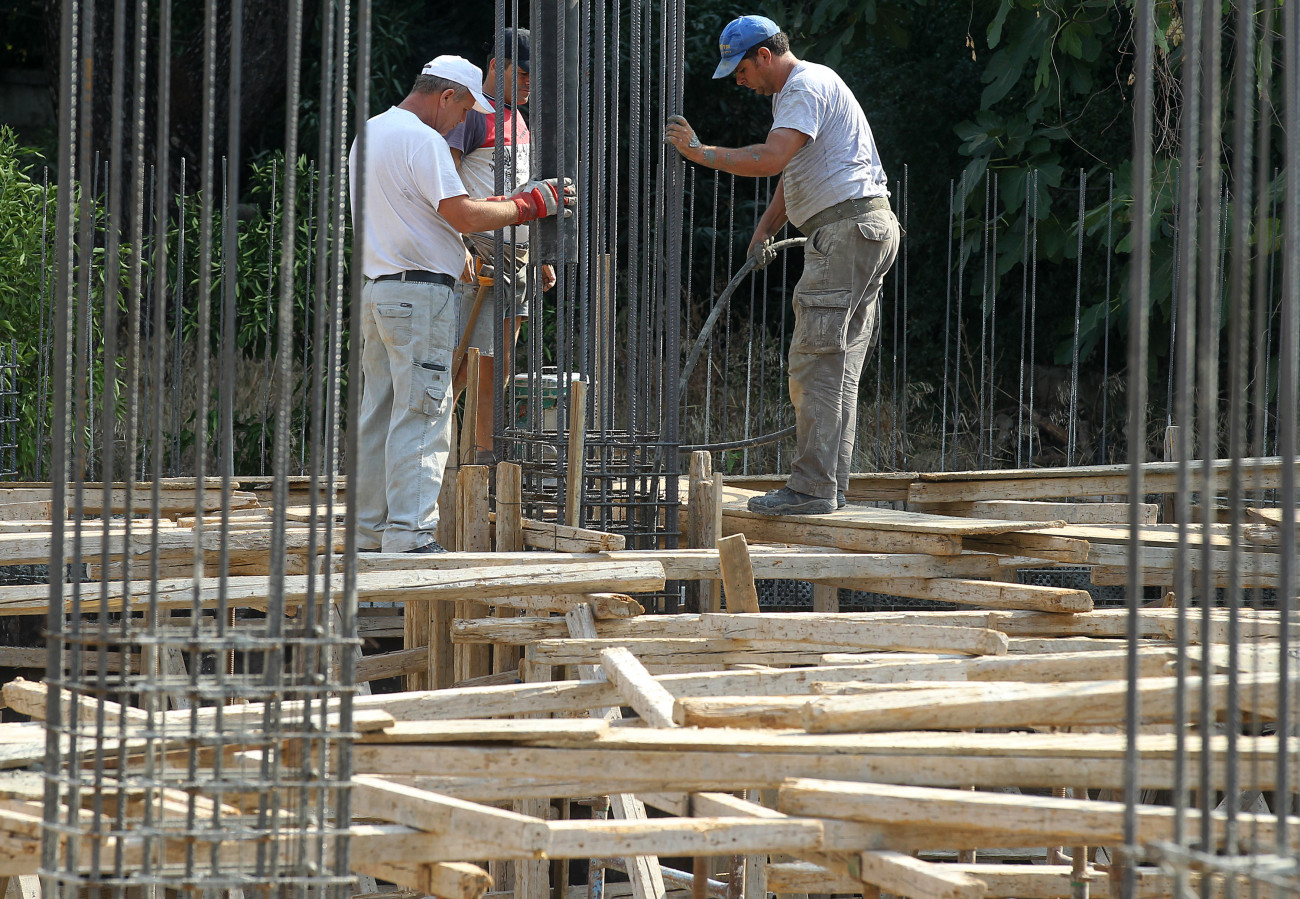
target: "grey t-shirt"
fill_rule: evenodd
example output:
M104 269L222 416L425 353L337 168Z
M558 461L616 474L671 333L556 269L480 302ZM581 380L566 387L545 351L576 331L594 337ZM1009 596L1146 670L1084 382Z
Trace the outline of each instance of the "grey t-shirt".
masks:
M782 90L773 97L773 128L789 128L808 135L809 139L784 168L784 192L789 220L798 227L815 214L845 200L889 196L887 180L869 124L855 96L837 73L823 65L802 61L795 66Z

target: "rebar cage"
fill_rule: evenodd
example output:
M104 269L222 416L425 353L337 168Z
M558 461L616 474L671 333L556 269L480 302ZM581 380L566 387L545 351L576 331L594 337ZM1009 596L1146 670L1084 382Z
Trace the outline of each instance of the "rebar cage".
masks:
M261 456L270 473L268 527L255 534L239 531L237 507L251 496L237 488L235 418L238 369L236 303L247 268L235 251L241 193L239 120L244 4L205 4L202 16L183 25L170 3L96 5L70 0L62 4L58 203L53 235L49 356L51 518L53 526L49 587L44 836L41 871L46 896L107 895L160 895L163 887L189 895L350 895L355 882L348 860L353 719L351 702L356 635L355 565L347 514L335 488L346 446L342 336L345 278L346 145L351 126L349 79L367 68L364 39L359 58L346 51L369 29L366 6L327 5L320 15L323 39L318 158L332 161L300 181L296 164L272 177L272 241L262 272L266 371ZM174 49L183 39L203 53L202 124L195 179L173 141L170 96ZM287 8L288 109L299 106L304 35L302 3ZM107 159L95 154L95 107L112 107ZM111 34L110 68L95 79L96 38ZM286 159L298 158L298 117L286 124ZM306 469L306 493L291 494L289 475ZM225 110L225 147L218 141L217 110ZM306 244L305 290L295 263Z

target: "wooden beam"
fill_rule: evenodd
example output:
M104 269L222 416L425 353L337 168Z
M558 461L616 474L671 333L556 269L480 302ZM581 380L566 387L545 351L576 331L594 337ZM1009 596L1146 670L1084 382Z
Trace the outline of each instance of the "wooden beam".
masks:
M755 583L755 578L745 535L741 533L719 538L717 542L724 597L728 613L758 613L760 609Z
M655 680L640 662L626 648L615 647L600 650L601 667L624 701L633 708L646 723L653 727L675 727L673 720L673 696Z
M816 613L779 615L747 614L740 615L708 614L700 616L701 635L747 640L851 646L874 650L957 653L975 655L1001 655L1007 651L1007 637L1000 632L986 628L965 628L902 624L886 620L868 623L834 614Z
M494 885L487 871L473 864L458 862L415 864L374 862L357 864L353 862L354 871L375 877L418 892L423 895L440 897L438 899L481 899Z
M496 844L510 852L509 857L541 857L546 853L549 841L546 823L535 818L487 806L455 799L389 782L381 778L358 775L352 781L352 810L354 815L398 823L435 834L449 843L462 836L477 843ZM455 860L455 852L436 860ZM460 857L481 857L471 851ZM365 860L362 854L356 858Z
M886 892L915 899L983 899L986 892L986 883L962 871L949 870L949 866L930 863L899 852L887 851L865 851L860 854L860 876L863 881L877 886Z
M792 779L781 787L777 808L791 814L817 814L862 822L928 829L938 844L953 848L974 848L1015 844L1020 840L1053 845L1115 845L1124 843L1124 802L1067 799L977 791ZM1172 839L1176 811L1170 807L1139 805L1137 840L1142 844ZM1275 816L1237 814L1239 826L1262 845L1271 844L1277 823ZM1212 817L1217 839L1222 839L1227 816L1216 812ZM1186 810L1189 828L1199 826L1200 811ZM955 833L964 845L943 842ZM1300 845L1291 823L1291 840Z

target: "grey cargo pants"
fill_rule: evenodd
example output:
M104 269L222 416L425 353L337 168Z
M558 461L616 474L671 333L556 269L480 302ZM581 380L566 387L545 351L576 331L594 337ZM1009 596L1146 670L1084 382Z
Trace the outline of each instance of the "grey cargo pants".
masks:
M793 296L794 326L789 356L789 389L796 417L796 453L787 485L795 491L834 501L837 489L847 491L856 430L858 385L864 362L878 335L878 302L885 277L896 259L900 238L899 223L890 209L874 211L820 227L805 242L805 267Z

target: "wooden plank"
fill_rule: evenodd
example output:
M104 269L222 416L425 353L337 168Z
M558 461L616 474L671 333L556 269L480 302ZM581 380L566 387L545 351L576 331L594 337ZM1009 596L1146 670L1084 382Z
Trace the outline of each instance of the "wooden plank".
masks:
M427 677L429 650L428 645L419 647L361 657L355 662L354 678L357 683L367 683L372 681L401 676L409 678L416 675Z
M962 543L964 549L977 552L997 553L1030 557L1070 564L1083 564L1089 560L1089 542L1084 540L1035 531L1026 530L992 535L983 535L964 537Z
M984 899L987 884L967 873L950 870L949 866L930 863L905 854L889 851L865 851L860 854L860 876L862 880L890 893L915 899Z
M756 579L787 579L831 582L839 580L903 577L926 578L942 577L983 578L999 575L1005 557L971 552L956 556L940 556L917 553L878 553L844 552L812 546L792 548L750 545L749 550ZM539 552L500 554L457 553L419 559L406 554L366 553L357 559L358 572L413 570L447 570L501 564L556 564L586 562L653 561L662 564L669 580L716 580L721 576L717 548L704 549L650 550L627 550L604 553L569 553ZM1022 566L1039 564L1038 560L1022 560ZM335 560L338 570L342 571L343 560Z
M724 595L728 613L756 613L760 611L757 593L745 535L741 533L719 538L717 542Z
M816 644L698 638L642 639L620 639L619 643L647 665L677 667L688 665L719 665L748 663L771 664L815 664L823 652L833 647L820 647ZM598 664L600 651L609 645L604 638L581 639L542 640L529 645L538 661L551 666Z
M841 615L814 612L775 615L753 614L732 615L708 614L701 616L699 633L704 636L741 640L852 646L881 651L940 652L976 655L997 655L1006 653L1007 637L998 631L986 628L916 625L882 621L868 622Z
M599 553L625 549L626 541L623 535L615 534L557 523L523 518L523 534L527 546L553 552L588 553Z
M1028 610L1058 613L1074 613L1092 611L1093 607L1091 596L1087 591L1034 585L952 578L879 578L877 579L841 580L833 582L835 586L849 589L995 609Z
M722 517L723 537L743 533L751 543L779 543L829 547L856 552L881 553L918 553L939 556L956 556L962 552L962 537L950 534L917 533L884 529L876 530L853 527L825 516L786 517L766 517L736 509L726 508Z
M510 848L513 857L539 857L547 851L549 836L546 823L535 818L487 806L455 799L397 784L376 777L358 776L352 780L352 809L355 816L391 821L435 834L448 841L461 834L472 834L474 840L493 843ZM455 861L450 857L435 860Z
M618 563L603 562L573 565L490 567L449 570L400 571L357 575L357 593L360 601L393 601L437 599L445 601L478 600L525 609L563 611L576 603L571 594L622 592L652 592L663 588L662 566L654 562ZM265 608L270 595L270 578L233 576L224 580L206 577L199 582L199 602L207 607L224 598L231 607ZM318 576L288 576L283 579L282 595L287 606L297 606L326 590L336 594L343 589L343 575L332 575L328 579ZM48 586L0 587L0 614L43 614L47 607ZM194 580L178 578L158 582L156 601L161 608L188 608L194 603ZM604 614L623 615L641 614L639 603L609 599ZM79 586L83 602L98 602L102 585L88 582ZM121 585L109 584L109 612L123 609ZM130 596L143 597L151 590L148 582L132 581ZM63 586L65 605L72 602L73 586ZM531 596L554 596L555 600L537 601ZM516 598L520 592L527 592L530 597Z
M516 742L544 740L549 743L585 745L594 743L610 727L604 718L580 718L488 719L468 718L459 720L445 719L434 721L407 721L395 722L382 729L361 735L357 743L384 745L477 742Z
M819 849L823 842L823 828L819 820L788 818L777 821L730 817L705 817L701 818L659 818L641 821L556 821L549 824L551 838L548 855L553 858L585 858L613 855L624 857L652 855L669 856L722 856L797 849Z
M638 715L652 727L672 727L674 698L663 686L658 683L632 654L621 646L600 650L601 667L624 701L637 711Z
M1073 872L1070 865L982 864L950 864L943 867L972 877L986 884L985 899L1069 899L1073 894L1071 883ZM780 893L851 893L861 890L861 882L808 862L769 864L767 873L770 891ZM1101 869L1089 869L1089 875L1095 884L1104 882L1106 875Z
M929 510L938 514L1003 520L1042 521L1060 521L1066 524L1128 524L1132 507L1129 503L1109 502L1049 502L1045 501L996 499L942 504ZM1156 524L1158 516L1158 504L1141 503L1136 505L1139 521L1145 524Z
M374 862L370 863L353 864L354 870L416 891L423 895L434 896L444 899L481 899L493 885L492 879L487 872L475 865L461 862L414 864Z
M734 489L734 481L729 481L726 488L727 502L724 508L724 524L728 518L738 521L765 520L794 524L827 524L846 529L890 532L904 534L923 534L956 536L993 535L1045 527L1042 521L993 521L858 505L845 507L826 514L767 516L748 511L744 505L754 492Z
M588 747L482 745L404 746L358 745L356 770L407 780L431 789L482 800L599 795L613 792L714 791L772 788L791 776L951 787L980 783L985 786L1050 788L1063 782L1115 790L1123 787L1125 772L1123 741L1103 735L1076 734L1073 743L1048 734L1018 734L1024 741L1008 740L1004 735L924 734L952 742L918 743L915 734L854 735L849 742L817 735L785 735L778 741L764 739L765 731L707 730L713 741L700 743L625 745L604 738ZM1237 775L1243 789L1272 789L1275 785L1276 740L1245 744ZM1142 783L1152 789L1169 789L1175 780L1173 742L1143 738L1139 771ZM1229 771L1222 740L1216 742L1210 759L1211 781L1221 790ZM1189 753L1188 764L1199 764L1200 750ZM1002 736L1001 742L966 738ZM412 775L421 770L437 771L438 775Z
M948 848L1012 845L1021 840L1052 845L1123 844L1125 803L1094 800L1080 800L986 792L875 784L856 784L793 778L781 787L777 808L791 814L818 814L869 823L929 829L940 842L947 833L960 833L959 838L976 844ZM1143 844L1172 839L1176 810L1162 806L1138 805L1138 841ZM1272 841L1278 819L1273 816L1239 813L1237 819L1244 833L1250 833L1253 824L1262 828L1252 834L1263 846ZM1216 838L1222 840L1226 816L1219 812L1211 816ZM1189 828L1200 826L1199 810L1186 810Z
M851 502L889 502L906 501L909 487L918 474L911 472L850 473L849 486L845 497ZM734 487L759 494L785 486L787 478L783 475L731 475L728 480Z
M856 697L842 696L811 699L804 708L803 724L810 733L849 733L873 731L997 727L1116 725L1124 722L1124 699L1128 690L1127 681L1096 681L1059 684L1011 683L952 685L941 690ZM1144 722L1174 721L1176 698L1183 689L1176 678L1144 678L1137 684ZM1273 718L1277 711L1269 687L1276 689L1277 675L1240 677L1240 701L1262 717ZM1226 708L1230 687L1227 677L1213 677L1207 683L1211 707L1215 712ZM1201 678L1188 678L1185 690L1201 690ZM1260 695L1248 695L1251 684L1261 687ZM701 705L718 700L699 700Z
M1011 495L1023 500L1113 495L1126 495L1128 490L1128 465L1104 465L1055 468L923 473L918 475L909 488L908 503L924 503L1004 499ZM1280 488L1283 463L1280 456L1240 459L1244 488L1248 490ZM1145 492L1150 493L1176 492L1179 462L1152 462L1142 464ZM1233 465L1232 460L1214 460L1211 466L1216 486L1226 487Z

